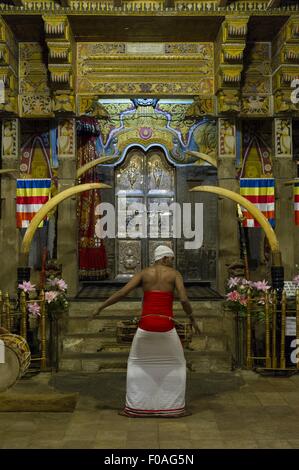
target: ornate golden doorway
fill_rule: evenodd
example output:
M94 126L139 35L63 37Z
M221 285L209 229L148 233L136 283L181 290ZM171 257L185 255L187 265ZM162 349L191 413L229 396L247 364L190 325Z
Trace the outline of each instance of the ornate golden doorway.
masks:
M152 149L146 152L138 148L130 150L122 164L116 168L115 175L116 214L117 226L116 251L116 278L125 278L133 275L145 267L153 263L153 256L155 248L162 243L168 245L175 251L175 242L173 238L172 215L168 208L171 203L175 202L176 197L175 186L175 168L168 163L162 150L158 149ZM141 222L136 225L136 221Z

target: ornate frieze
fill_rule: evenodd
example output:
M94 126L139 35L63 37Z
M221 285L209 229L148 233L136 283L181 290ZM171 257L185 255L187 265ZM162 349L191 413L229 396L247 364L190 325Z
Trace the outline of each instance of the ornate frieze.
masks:
M123 0L121 3L110 0L64 0L65 7L74 14L91 14L100 13L103 15L108 14L121 15L125 13L133 15L141 15L166 12L170 14L182 13L188 15L229 13L250 14L258 13L259 14L263 13L269 16L280 14L285 15L299 11L298 5L294 3L275 8L269 8L269 0L240 0L236 2L227 2L225 6L221 5L218 0L175 0L171 6L166 2L162 0ZM22 0L22 7L14 6L10 4L0 4L0 10L5 11L39 13L57 13L57 3L51 0ZM65 9L61 6L58 12ZM296 34L296 27L294 29Z
M30 94L32 95L26 95L20 96L20 113L22 117L49 117L53 115L52 108L51 97L46 95Z
M242 106L241 110L243 114L252 115L269 115L271 112L271 103L270 96L252 95L248 96L242 96Z
M137 94L162 95L177 94L211 96L214 91L213 43L202 44L198 43L93 43L77 43L77 89L80 94L91 93L103 95L110 94L133 95Z

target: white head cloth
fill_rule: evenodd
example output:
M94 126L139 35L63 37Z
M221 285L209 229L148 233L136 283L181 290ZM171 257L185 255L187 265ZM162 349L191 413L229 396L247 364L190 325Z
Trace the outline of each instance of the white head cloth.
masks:
M157 261L163 258L164 257L174 257L174 253L172 249L167 246L161 245L155 249L154 256L154 260Z

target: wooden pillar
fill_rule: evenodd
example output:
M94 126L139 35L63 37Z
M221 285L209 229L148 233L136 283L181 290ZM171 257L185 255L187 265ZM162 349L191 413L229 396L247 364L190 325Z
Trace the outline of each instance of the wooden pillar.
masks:
M63 277L68 285L68 294L72 296L76 295L78 288L78 237L77 214L77 199L75 195L61 203L58 208L57 245L57 257L59 262L62 263L63 273ZM62 191L76 184L76 143L75 120L74 118L58 120L58 151L59 167L58 172L59 186L58 190Z
M19 258L19 233L16 227L16 182L15 178L18 172L1 175L1 208L0 231L0 246L1 258L0 281L0 286L1 290L11 292L15 291L16 285L17 269ZM4 119L2 122L2 169L15 169L19 170L19 119Z
M219 292L224 293L225 289L225 284L227 277L227 266L233 262L239 259L239 249L238 224L236 214L236 205L231 201L227 199L218 199L218 271L217 275ZM219 186L234 191L239 192L238 182L236 178L236 168L235 164L236 154L236 124L234 118L224 118L218 120L218 178Z
M289 118L276 118L274 121L275 155L273 159L273 175L275 179L276 208L276 225L275 230L280 244L285 272L285 280L291 280L294 274L294 261L296 254L296 232L298 236L294 221L293 192L292 186L287 186L284 184L286 180L296 176L296 164L293 160L292 143L292 120Z

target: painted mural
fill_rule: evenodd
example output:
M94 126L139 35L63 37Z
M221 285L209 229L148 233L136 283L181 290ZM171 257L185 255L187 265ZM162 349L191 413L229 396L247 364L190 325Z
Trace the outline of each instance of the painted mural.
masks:
M188 154L188 150L199 151L212 156L216 156L216 146L217 142L216 131L216 121L205 117L198 116L193 111L193 100L161 100L149 98L150 99L121 99L117 100L102 99L98 101L98 106L101 110L101 115L98 120L100 130L97 140L97 150L100 155L115 156L117 163L124 158L128 150L133 146L138 145L145 150L158 145L164 150L169 160L176 165L195 163L196 158Z

